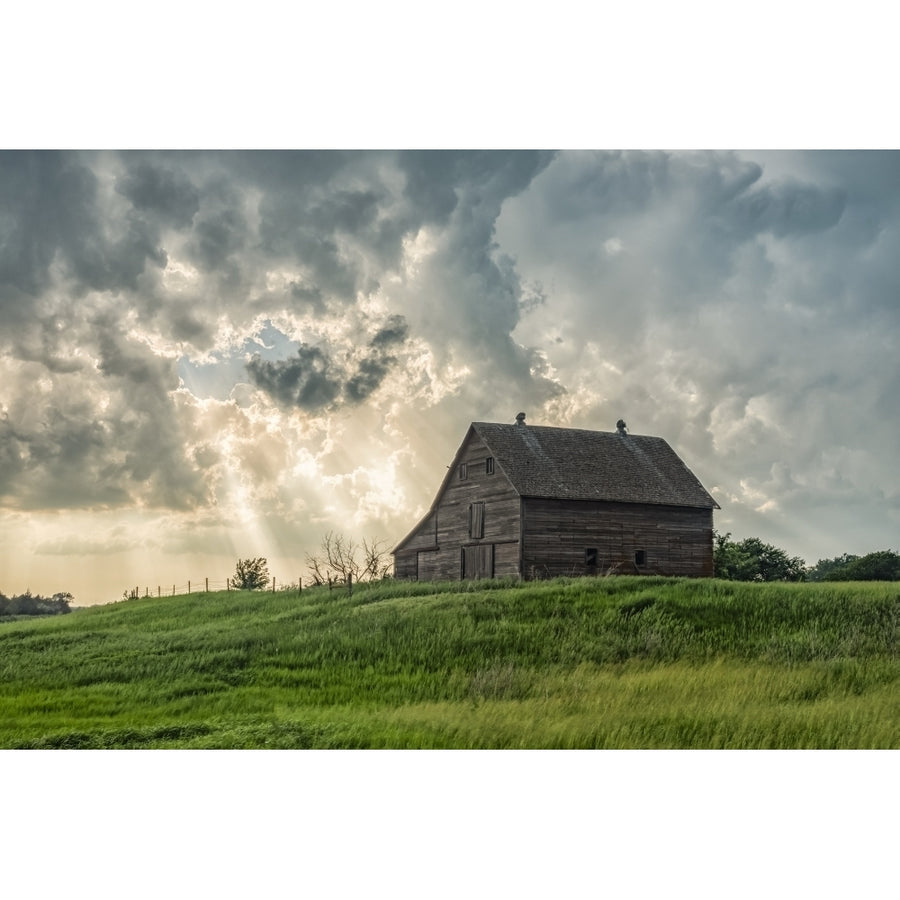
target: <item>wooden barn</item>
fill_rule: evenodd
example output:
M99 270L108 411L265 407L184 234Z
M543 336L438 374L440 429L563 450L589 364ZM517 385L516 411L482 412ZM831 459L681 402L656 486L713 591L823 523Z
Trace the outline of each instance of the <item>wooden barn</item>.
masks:
M394 549L395 577L418 580L447 580L518 576L526 579L568 575L616 573L713 576L713 510L719 506L663 438L628 434L621 419L616 433L527 425L521 412L514 425L472 422L426 516Z

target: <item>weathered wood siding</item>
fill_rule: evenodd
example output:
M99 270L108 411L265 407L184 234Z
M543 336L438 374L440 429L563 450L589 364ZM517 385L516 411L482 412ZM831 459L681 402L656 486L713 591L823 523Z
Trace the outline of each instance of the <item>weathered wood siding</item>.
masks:
M399 578L416 578L420 580L456 580L463 577L464 547L493 545L493 550L468 551L469 568L473 568L477 558L479 567L490 566L494 576L519 575L520 498L497 466L491 474L486 463L491 454L474 431L464 443L443 486L435 506L395 554L395 576ZM481 537L469 537L470 506L474 503L483 503L483 533ZM461 477L460 466L465 466L465 477ZM466 572L466 577L477 577Z
M394 553L394 577L399 579L410 580L416 580L418 576L418 555L416 550L400 550Z
M523 578L536 578L560 575L601 574L612 570L618 573L680 575L698 577L713 576L712 510L653 505L535 499L523 500ZM589 566L585 555L588 549L596 550L596 566ZM635 554L643 550L643 564L637 564Z

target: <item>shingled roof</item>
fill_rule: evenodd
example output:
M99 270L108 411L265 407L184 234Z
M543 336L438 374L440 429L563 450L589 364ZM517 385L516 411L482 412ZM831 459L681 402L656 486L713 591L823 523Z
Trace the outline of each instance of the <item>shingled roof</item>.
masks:
M720 508L714 500L664 439L657 437L554 427L473 422L471 426L482 439L517 492L526 497L674 505L698 508Z

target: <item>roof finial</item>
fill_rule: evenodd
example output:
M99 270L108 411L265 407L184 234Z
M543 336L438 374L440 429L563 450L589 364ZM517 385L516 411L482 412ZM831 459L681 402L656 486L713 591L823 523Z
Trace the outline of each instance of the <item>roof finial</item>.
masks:
M616 424L619 435L626 435L626 424L623 419L619 419Z
M516 424L522 426L525 424L526 413L521 412L516 415Z

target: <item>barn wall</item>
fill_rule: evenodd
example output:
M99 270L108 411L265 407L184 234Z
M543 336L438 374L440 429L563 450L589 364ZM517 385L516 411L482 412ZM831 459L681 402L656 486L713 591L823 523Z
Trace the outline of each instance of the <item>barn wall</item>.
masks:
M651 505L527 499L524 503L523 576L527 578L562 575L603 574L611 570L620 573L680 575L698 577L713 575L712 548L712 510ZM585 552L588 548L597 550L597 566L587 566ZM635 565L635 553L644 550L645 558L643 565Z
M394 553L394 578L403 579L415 580L417 577L417 551L413 550L402 550Z
M434 508L395 554L395 577L425 580L456 580L460 578L462 549L463 545L494 544L493 569L495 576L519 574L519 546L520 502L518 495L498 467L489 475L485 464L491 453L473 431L464 443ZM482 538L472 539L469 535L469 507L474 502L484 502L484 531ZM460 465L466 466L465 478L460 477Z

